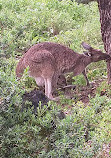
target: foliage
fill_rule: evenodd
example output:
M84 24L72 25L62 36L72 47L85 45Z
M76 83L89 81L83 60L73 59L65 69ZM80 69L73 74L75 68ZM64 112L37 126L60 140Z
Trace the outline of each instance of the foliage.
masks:
M11 158L15 157L20 158L38 158L60 157L67 158L83 158L81 157L91 158L97 154L101 150L103 142L107 143L111 140L110 129L111 91L110 86L103 82L96 90L97 94L94 98L90 98L89 105L85 106L81 101L74 102L74 100L66 99L61 94L61 100L58 106L53 102L49 104L50 110L44 105L43 110L39 104L38 111L38 116L36 116L32 113L33 109L28 108L27 110L21 111L22 101L22 96L26 90L33 89L36 85L33 79L29 78L27 73L28 69L27 68L21 80L16 79L15 74L15 69L17 61L23 53L32 45L44 41L51 41L65 44L74 50L81 53L83 51L80 45L83 40L87 42L96 48L103 50L103 46L100 33L100 29L98 9L96 3L90 3L89 5L79 4L74 1L68 0L59 1L59 0L18 0L14 1L10 0L0 0L0 124L0 151L0 158L10 157ZM102 78L106 78L106 66L105 62L99 62L90 65L87 69L88 77L90 81ZM71 79L72 84L85 85L85 80L81 75ZM65 112L69 112L64 119L60 119L60 114L61 108ZM69 110L67 106L72 107ZM102 96L103 91L105 95Z
M59 119L59 111L62 109L52 102L53 103L49 103L50 111L46 105L41 110L41 106L39 104L38 110L38 114L37 118L32 112L32 109L25 110L24 112L21 112L21 108L17 106L13 105L6 109L1 111L1 157L21 157L19 158L26 157L67 157L87 157L89 158L94 156L101 148L102 141L109 142L111 137L110 132L110 126L109 126L111 118L110 114L111 102L107 97L100 97L98 94L96 97L90 100L90 105L85 108L82 102L77 102L77 104L73 103L73 106L69 116L68 114L65 119Z
M111 85L107 85L109 84L105 82L107 81L103 81L97 88L96 92L100 95L104 95L104 94L110 97L111 97Z
M22 0L12 1L5 1L1 0L1 12L0 17L1 21L0 25L1 31L0 29L1 35L1 53L4 55L20 55L22 51L24 51L28 48L35 43L37 43L43 41L49 41L49 40L58 42L63 43L69 45L76 50L80 50L79 47L81 42L85 40L85 41L89 41L89 40L94 44L99 42L101 46L100 26L98 23L99 19L97 7L96 5L92 5L89 7L86 6L81 4L79 5L75 2L67 1L63 1L59 2L58 0L49 1L51 0L43 1L36 1L34 0L30 2L29 0L21 1Z

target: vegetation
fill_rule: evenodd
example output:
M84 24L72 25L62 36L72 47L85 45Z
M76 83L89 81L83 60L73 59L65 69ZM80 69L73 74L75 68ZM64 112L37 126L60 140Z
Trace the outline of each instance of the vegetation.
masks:
M110 128L111 120L111 89L110 85L107 85L106 76L107 75L106 68L106 63L103 61L92 64L87 68L87 72L90 82L93 82L97 80L101 81L93 96L89 95L89 101L86 105L77 97L80 92L80 87L85 86L84 78L81 76L71 77L71 82L77 85L76 90L79 92L74 94L72 99L65 99L61 93L61 99L59 104L52 102L48 104L47 108L46 104L41 110L41 104L37 109L37 117L32 113L32 109L21 111L22 101L22 96L25 91L29 91L37 86L36 85L33 79L28 77L26 69L24 75L20 81L16 80L15 71L16 63L23 53L32 45L44 41L51 41L65 44L77 52L82 53L81 42L84 41L92 45L93 47L98 48L104 51L101 38L98 7L96 2L93 2L88 5L78 4L69 0L64 0L60 1L56 0L18 0L14 1L10 0L0 0L0 78L0 123L1 121L0 130L0 158L12 158L16 157L19 158L45 158L53 158L57 157L64 158L80 158L87 157L85 158L101 157L103 144L107 144L110 143L111 137L111 126ZM66 118L62 119L57 115L62 110L66 114ZM66 77L68 81L68 76L66 76ZM111 150L110 152L107 154L111 154Z

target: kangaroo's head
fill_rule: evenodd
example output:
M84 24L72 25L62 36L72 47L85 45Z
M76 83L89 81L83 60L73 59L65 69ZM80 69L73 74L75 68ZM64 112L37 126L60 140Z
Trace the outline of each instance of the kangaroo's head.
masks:
M105 61L111 60L111 59L110 55L107 54L102 52L101 50L95 49L93 48L89 45L84 42L82 42L82 44L83 48L87 50L88 51L84 52L85 55L90 57L92 62L97 62L101 60L107 60Z

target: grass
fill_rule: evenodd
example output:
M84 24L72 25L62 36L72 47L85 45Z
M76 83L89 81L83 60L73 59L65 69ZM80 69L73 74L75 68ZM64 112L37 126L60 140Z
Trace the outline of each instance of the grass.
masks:
M61 93L61 100L59 104L52 102L50 106L50 111L44 107L43 111L38 107L39 114L37 118L32 112L32 109L28 109L27 111L21 112L22 100L22 96L26 90L27 91L36 87L34 80L28 77L27 70L25 72L21 80L16 80L15 71L17 61L27 49L34 44L44 41L51 41L65 44L77 52L82 53L83 49L80 45L82 41L84 41L90 44L94 47L104 51L100 30L99 15L97 3L94 2L89 5L78 4L69 0L65 1L51 0L24 0L26 1L18 0L14 1L10 0L1 0L0 3L0 86L0 101L1 105L0 116L0 131L1 135L0 140L0 147L1 151L0 156L1 158L8 157L12 158L15 157L22 158L29 157L27 158L38 157L42 158L57 157L80 158L84 157L91 158L101 153L102 149L104 143L108 144L111 140L110 129L111 131L110 124L111 94L110 85L106 85L106 80L102 82L95 91L95 95L89 98L88 106L79 99L80 87L85 86L85 80L81 75L71 78L71 83L78 85L78 93L73 94L72 98L76 97L76 99L66 99ZM106 63L103 61L95 64L91 64L87 69L87 74L90 81L98 80L107 78L106 67ZM61 119L57 116L61 109L66 113L66 118ZM45 111L45 115L40 115Z

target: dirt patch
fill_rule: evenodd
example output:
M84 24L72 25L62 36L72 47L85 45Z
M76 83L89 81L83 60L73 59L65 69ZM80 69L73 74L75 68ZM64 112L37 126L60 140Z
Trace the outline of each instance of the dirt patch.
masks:
M66 98L74 99L76 101L74 102L81 101L86 104L90 103L89 102L89 97L91 97L91 98L95 96L96 94L96 90L97 88L101 83L102 82L106 80L102 79L100 80L96 80L91 83L90 82L90 86L74 86L74 84L71 88L71 86L68 87L67 85L66 88L61 88L60 92L61 91L62 91L64 95L65 97L66 95ZM104 95L102 91L101 94L102 95Z

